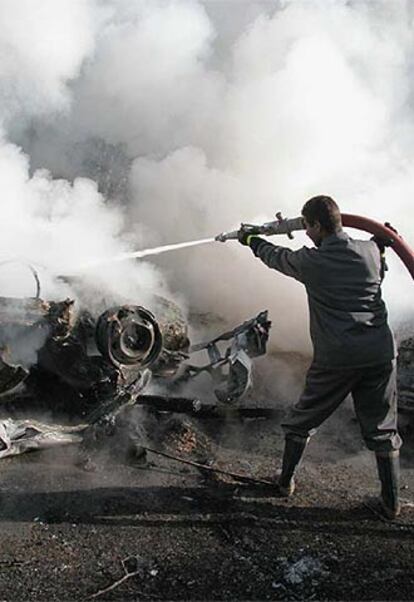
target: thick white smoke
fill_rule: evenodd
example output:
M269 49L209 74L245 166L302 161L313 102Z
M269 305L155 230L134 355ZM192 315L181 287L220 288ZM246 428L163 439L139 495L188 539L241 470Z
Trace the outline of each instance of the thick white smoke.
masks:
M94 181L84 178L77 178L70 182L45 169L33 170L29 156L7 138L18 137L19 133L32 130L32 119L41 116L47 121L70 118L73 96L71 85L94 54L100 28L112 13L109 8L92 0L45 0L40 3L23 0L16 2L6 0L0 4L0 73L2 80L0 99L0 119L4 129L0 134L0 188L2 196L2 218L0 222L0 282L2 295L30 295L35 291L29 272L18 263L32 263L40 273L43 296L63 297L74 292L56 279L57 275L72 273L78 266L95 259L109 257L131 248L125 226L125 216L121 209L106 204ZM131 299L138 294L146 295L146 290L164 288L156 271L148 264L132 270L129 264L116 269L106 266L86 275L91 287L90 301L94 300L97 288L110 304L114 295ZM51 139L47 146L48 157L59 153L56 146ZM142 244L139 228L135 229L134 244ZM41 138L41 131L34 136Z
M11 120L17 117L22 118L26 115L48 114L52 111L67 108L70 102L68 83L79 76L83 61L92 55L94 49L96 21L99 17L98 8L93 0L43 0L39 3L28 0L3 0L0 4L0 37L1 117Z
M0 39L7 51L0 64L7 83L1 102L5 133L0 150L0 176L3 195L2 254L34 257L41 264L53 259L53 270L69 268L80 262L141 247L208 237L246 221L270 220L278 209L290 217L298 215L304 202L313 194L328 194L337 199L342 209L392 223L414 245L412 138L412 85L413 17L410 2L320 0L205 2L173 0L144 2L125 0L33 2L17 0L0 4ZM218 313L234 322L268 306L275 324L274 342L284 349L309 350L305 295L300 285L266 269L236 243L217 244L156 259L168 286L183 295L193 309ZM385 289L393 323L414 322L411 279L393 258ZM158 272L147 261L136 269L125 267L92 275L111 289L127 287L129 295L138 294L139 284L156 289L160 284ZM25 38L19 16L35 24ZM91 181L77 176L96 177L104 198ZM300 233L293 245L308 244ZM42 171L32 175L34 168L49 168L51 175Z

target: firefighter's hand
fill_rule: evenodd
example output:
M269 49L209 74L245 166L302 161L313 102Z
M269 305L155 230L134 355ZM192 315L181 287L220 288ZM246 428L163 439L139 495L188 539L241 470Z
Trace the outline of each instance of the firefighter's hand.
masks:
M258 235L256 229L250 226L243 224L241 224L241 226L238 232L238 240L241 244L245 246L249 246L251 238Z
M242 245L247 246L248 246L248 239L250 238L251 234L250 232L242 227L241 227L238 232L238 240Z
M388 247L392 246L394 243L394 239L391 237L387 237L375 236L370 240L373 240L377 245L381 253L385 253L385 248ZM398 231L388 222L383 223L387 228L393 232L398 235Z
M376 236L372 236L371 240L376 243L377 247L378 247L381 254L385 254L385 248L390 246L394 243L392 239L388 239Z

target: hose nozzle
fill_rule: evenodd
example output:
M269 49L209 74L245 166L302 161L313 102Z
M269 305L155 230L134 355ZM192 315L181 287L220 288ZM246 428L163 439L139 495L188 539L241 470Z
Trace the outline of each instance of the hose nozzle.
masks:
M241 229L255 235L267 235L265 236L280 234L284 234L293 239L292 231L304 230L304 225L303 218L299 217L291 219L287 219L283 218L280 212L276 214L277 220L260 225L248 224L241 224ZM233 240L238 238L238 230L235 231L219 233L214 240L221 242L225 242L228 240Z
M223 232L219 234L215 237L215 241L224 242L228 241L229 240L234 240L238 238L238 232L237 230L235 231L227 232Z

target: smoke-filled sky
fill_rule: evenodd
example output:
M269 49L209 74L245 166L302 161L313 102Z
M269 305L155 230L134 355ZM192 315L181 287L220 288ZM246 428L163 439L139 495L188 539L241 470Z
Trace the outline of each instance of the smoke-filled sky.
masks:
M93 260L141 248L201 238L234 228L239 222L270 221L278 209L290 218L298 215L304 202L316 193L334 196L342 210L393 223L414 246L413 98L414 12L411 0L265 0L1 0L0 5L0 183L2 210L0 225L0 259L25 258L41 266L45 295L74 294L53 282L53 276ZM235 241L176 252L148 261L95 269L89 280L110 298L114 293L142 302L148 290L169 290L193 310L214 312L235 323L267 307L272 311L275 344L287 350L309 350L305 292L299 284L268 270ZM384 290L393 325L414 324L411 277L392 256ZM0 270L2 294L32 294L30 278L23 273ZM311 244L300 233L293 245Z

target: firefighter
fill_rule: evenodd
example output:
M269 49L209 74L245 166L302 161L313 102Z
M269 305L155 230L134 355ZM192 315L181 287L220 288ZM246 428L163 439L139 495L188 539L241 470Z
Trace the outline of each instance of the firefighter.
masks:
M397 428L396 367L396 347L387 319L387 310L381 296L381 286L384 270L380 249L374 240L366 241L354 240L343 231L339 207L330 196L316 196L307 201L301 210L306 232L316 248L304 247L296 251L282 246L277 246L241 228L238 234L239 242L251 248L256 257L268 266L303 283L307 291L310 319L310 333L314 349L313 360L307 374L304 390L299 400L290 410L282 425L286 438L281 472L278 482L279 494L287 497L293 495L295 488L294 476L310 438L348 395L352 394L355 411L367 448L375 452L381 488L381 507L384 514L391 520L400 514L399 491L399 450L402 443Z

